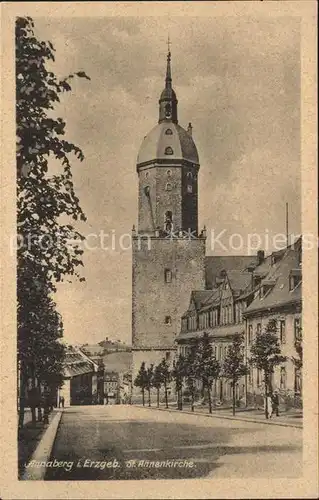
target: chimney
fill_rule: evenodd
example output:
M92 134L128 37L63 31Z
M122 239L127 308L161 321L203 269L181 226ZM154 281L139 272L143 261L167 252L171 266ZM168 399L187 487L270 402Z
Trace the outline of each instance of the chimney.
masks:
M191 123L189 122L188 126L187 131L190 136L192 136L192 130L193 128Z
M258 250L257 253L257 265L259 265L263 262L265 258L265 254L264 250Z

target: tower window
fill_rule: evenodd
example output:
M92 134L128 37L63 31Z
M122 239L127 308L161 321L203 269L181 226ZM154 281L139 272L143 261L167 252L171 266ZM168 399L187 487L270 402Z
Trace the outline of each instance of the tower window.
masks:
M166 186L166 191L171 191L172 189L172 184L171 183L167 183Z
M188 172L187 175L188 179L190 179L190 181L193 177L192 173L190 172Z
M165 316L165 321L164 321L166 325L171 325L171 316Z
M165 283L171 283L172 281L172 271L169 269L165 269L164 274L165 279Z
M170 147L166 147L165 150L165 155L173 155L174 153L172 148Z
M167 130L166 128L165 135L172 135L173 133L171 129L169 127Z
M192 193L193 191L192 186L193 185L189 184L187 186L187 191L188 193Z
M166 211L165 215L164 224L164 230L168 232L169 232L173 229L172 218L172 212L170 211Z
M165 107L165 113L166 117L170 117L171 113L171 106L168 102Z

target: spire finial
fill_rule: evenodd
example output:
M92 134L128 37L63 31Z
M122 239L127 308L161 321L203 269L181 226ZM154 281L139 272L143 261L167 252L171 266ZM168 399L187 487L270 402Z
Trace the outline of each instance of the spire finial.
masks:
M168 48L167 61L166 81L166 88L170 88L171 86L172 79L171 76L171 56L170 47L171 43L169 35L168 36L167 44Z

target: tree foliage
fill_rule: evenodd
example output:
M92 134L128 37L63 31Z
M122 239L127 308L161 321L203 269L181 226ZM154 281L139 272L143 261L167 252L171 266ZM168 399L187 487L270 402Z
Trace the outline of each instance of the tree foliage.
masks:
M220 374L221 368L219 361L215 357L211 343L208 335L206 331L200 339L196 353L194 367L194 371L197 377L201 377L203 388L207 390L208 401L209 405L209 412L212 412L211 390L214 380L217 380Z
M145 390L147 386L148 382L146 369L145 366L145 362L142 362L138 373L134 381L134 385L139 388L140 388L142 393L143 407L145 404Z
M244 351L244 336L237 333L233 338L232 342L228 348L226 356L223 363L223 368L222 373L225 378L231 381L232 390L233 394L233 414L235 414L236 402L236 385L240 378L248 373L248 369L245 362Z
M251 352L250 363L258 369L264 371L265 389L265 395L267 396L272 391L271 382L271 376L276 366L285 362L287 358L281 354L281 351L278 338L277 327L277 323L275 319L270 319L266 327L265 331L257 334L255 339L251 346ZM266 396L265 412L266 418L268 418L267 397Z
M80 148L64 139L66 123L63 119L55 116L55 107L62 93L71 91L70 81L74 75L59 80L53 72L47 69L48 63L54 62L54 48L50 42L38 40L35 34L33 20L29 17L19 17L16 21L15 37L16 41L16 121L17 227L18 243L17 247L18 357L21 378L20 385L20 395L23 399L26 380L30 375L41 383L60 385L62 380L62 368L64 348L60 341L63 334L62 320L56 309L52 294L56 289L56 282L61 281L68 275L73 275L81 280L85 279L77 272L78 266L83 265L81 258L83 251L80 247L83 237L71 224L62 223L61 219L65 216L84 221L85 217L74 190L70 154L82 161L85 156ZM50 168L50 158L59 164L62 171L53 173ZM89 79L84 72L80 71L76 76ZM19 408L23 411L23 400ZM20 420L20 426L23 421L23 415Z

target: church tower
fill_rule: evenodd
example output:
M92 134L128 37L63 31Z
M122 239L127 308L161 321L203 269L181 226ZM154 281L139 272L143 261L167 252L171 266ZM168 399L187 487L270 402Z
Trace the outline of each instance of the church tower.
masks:
M138 227L133 227L132 242L133 255L132 264L132 319L133 383L143 360L148 367L151 363L157 364L164 358L172 362L176 348L174 341L180 330L181 316L187 307L191 290L205 288L204 264L206 235L205 230L198 232L198 191L199 157L192 135L192 128L190 123L187 131L178 124L178 101L172 85L171 66L171 53L168 52L165 87L160 96L159 103L159 117L157 125L145 136L139 151L137 161L138 189ZM133 388L133 399L140 392Z

